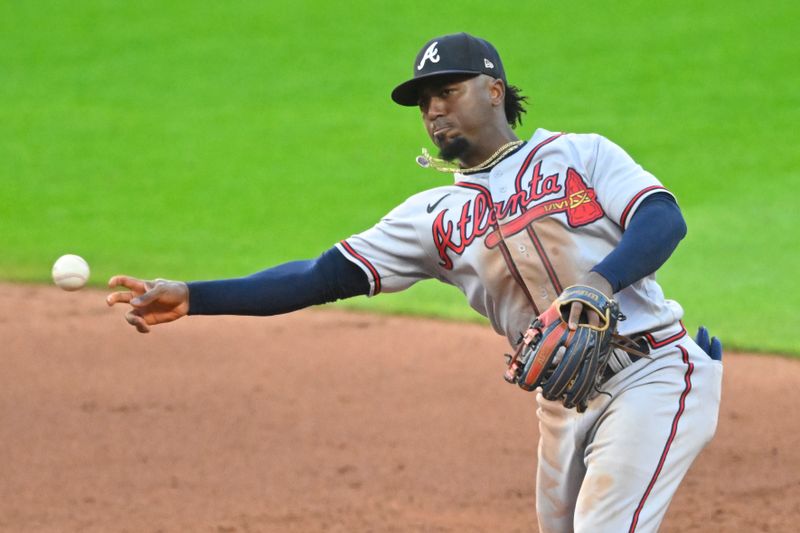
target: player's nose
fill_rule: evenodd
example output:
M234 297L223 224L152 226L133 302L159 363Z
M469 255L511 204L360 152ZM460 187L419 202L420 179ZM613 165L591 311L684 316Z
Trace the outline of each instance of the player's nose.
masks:
M441 97L433 96L426 100L425 105L423 108L423 115L428 121L432 121L446 114L445 101Z

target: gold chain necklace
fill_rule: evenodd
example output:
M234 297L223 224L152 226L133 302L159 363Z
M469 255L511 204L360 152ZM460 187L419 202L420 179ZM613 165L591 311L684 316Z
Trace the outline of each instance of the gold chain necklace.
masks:
M447 161L431 156L425 147L422 150L422 155L416 157L417 164L424 168L432 168L440 172L468 174L476 173L485 170L493 165L520 146L525 142L521 140L517 140L504 144L493 154L479 165L467 168L461 168Z

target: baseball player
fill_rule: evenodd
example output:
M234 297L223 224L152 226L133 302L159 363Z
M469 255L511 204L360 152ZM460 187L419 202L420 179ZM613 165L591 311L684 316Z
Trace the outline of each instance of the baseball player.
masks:
M418 107L428 135L439 150L438 158L424 152L417 160L422 166L454 174L454 183L418 193L399 205L370 229L341 241L315 259L284 264L243 278L188 283L114 276L108 284L130 289L109 294L108 304L130 303L125 319L139 331L192 314L273 315L353 296L400 291L423 279L435 278L460 288L472 308L488 318L495 330L517 347L532 318L545 312L569 286L580 284L614 299L625 317L617 332L636 344L634 354L614 348L585 409L579 410L536 394L540 424L536 502L540 531L656 531L675 492L695 457L713 436L717 424L722 373L720 344L702 329L695 344L682 325L683 310L677 302L666 299L653 274L667 260L687 230L674 196L621 148L600 135L559 133L538 128L528 140L520 140L513 131L525 110L520 90L508 83L499 54L488 41L463 33L436 37L425 44L414 59L412 78L396 87L390 97L400 105ZM581 318L596 327L603 318L574 302L569 309L569 328L575 331Z

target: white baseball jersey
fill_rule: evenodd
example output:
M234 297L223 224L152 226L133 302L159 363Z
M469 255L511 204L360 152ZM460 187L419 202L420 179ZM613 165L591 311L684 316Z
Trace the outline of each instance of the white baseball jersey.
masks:
M364 270L371 284L370 295L403 290L420 280L434 278L458 287L466 296L472 308L489 319L494 329L516 344L532 318L546 309L564 288L576 283L618 245L623 231L639 205L650 194L667 191L656 178L635 162L624 150L598 134L564 134L538 129L527 144L486 172L468 175L455 174L455 183L418 193L396 208L373 227L338 244L340 251ZM666 300L653 274L625 288L614 296L627 319L619 324L619 332L624 335L651 333L651 342L682 335L682 308L674 301Z
M405 201L371 229L340 242L338 249L365 271L371 283L371 294L403 290L419 280L434 278L461 288L473 308L489 318L494 328L515 345L532 318L546 309L565 287L576 283L615 248L637 208L648 195L665 191L659 181L635 162L618 146L598 135L552 133L539 128L528 143L487 172L455 176L455 184L422 192ZM539 429L536 505L540 532L656 531L679 484L695 457L715 433L720 400L722 364L712 359L688 337L680 321L683 311L677 303L665 299L653 274L614 294L627 319L619 324L620 334L646 337L651 357L634 360L616 353L608 362L614 374L605 378L583 414L537 394Z

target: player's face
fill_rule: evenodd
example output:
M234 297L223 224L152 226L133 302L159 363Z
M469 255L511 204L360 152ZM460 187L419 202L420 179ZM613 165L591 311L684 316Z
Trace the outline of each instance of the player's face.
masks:
M440 155L443 159L450 160L457 158L468 163L471 153L480 152L481 143L485 135L485 127L492 122L494 110L492 103L492 78L485 76L459 76L436 77L420 91L419 105L427 132L432 140L440 148Z

